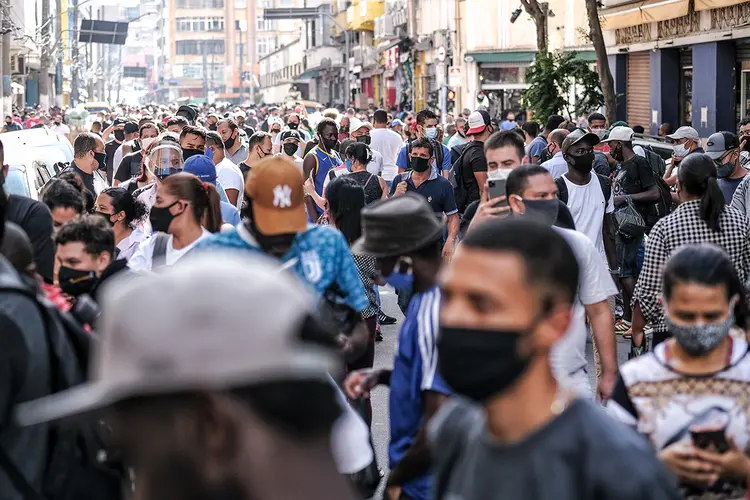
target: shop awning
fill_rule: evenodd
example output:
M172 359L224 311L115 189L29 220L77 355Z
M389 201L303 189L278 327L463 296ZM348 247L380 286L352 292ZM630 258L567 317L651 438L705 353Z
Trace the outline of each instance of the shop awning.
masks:
M748 0L695 0L694 7L695 11L707 10L731 6L741 4L746 2Z
M687 15L689 10L689 0L643 0L634 3L600 11L600 17L601 25L603 30L612 30L634 26L646 23L669 20Z
M588 50L586 51L575 51L575 59L588 62L597 62L596 52Z
M502 52L495 51L491 52L470 52L465 54L464 58L471 57L476 63L531 63L535 60L536 52Z
M321 68L317 68L319 69L309 69L304 72L297 77L296 79L297 81L302 80L306 80L315 78L320 75L320 73L324 70Z

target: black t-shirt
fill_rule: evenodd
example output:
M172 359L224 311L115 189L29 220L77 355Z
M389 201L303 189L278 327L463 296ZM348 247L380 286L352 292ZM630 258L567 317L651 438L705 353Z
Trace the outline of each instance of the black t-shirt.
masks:
M114 173L113 170L113 163L114 155L117 150L121 144L114 139L109 141L105 144L106 164L107 177L107 181L111 184Z
M141 171L142 153L139 149L138 151L127 154L129 155L124 156L114 178L120 182L124 182L139 175Z
M10 194L8 198L6 220L18 225L24 230L31 241L33 247L35 264L38 272L46 282L52 283L53 277L55 250L53 239L53 220L49 209L44 203L24 197Z
M474 175L477 172L487 172L488 168L482 142L472 141L464 151L462 160L461 171L462 180L468 195L466 200L467 204L480 199L480 187Z
M639 155L635 155L630 159L622 162L615 175L614 192L614 196L638 194L646 191L656 184L653 171L647 160ZM651 201L644 203L638 203L634 201L634 205L644 218L655 214L655 203Z

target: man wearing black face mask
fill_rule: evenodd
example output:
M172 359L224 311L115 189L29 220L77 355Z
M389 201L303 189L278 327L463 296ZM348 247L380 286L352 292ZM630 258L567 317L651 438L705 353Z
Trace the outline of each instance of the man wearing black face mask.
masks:
M430 166L432 155L432 142L426 138L421 138L416 140L411 144L410 161L411 170L395 176L390 190L389 197L400 196L408 192L414 192L426 198L433 210L439 217L446 216L448 232L443 251L443 258L450 259L455 248L459 226L459 219L453 189L450 182Z
M76 173L83 181L85 186L94 198L104 189L108 186L107 182L101 171L106 167L106 156L104 142L99 136L86 132L78 134L74 142L74 159L68 168Z
M185 161L189 158L196 155L203 155L205 151L206 137L205 128L188 125L183 129L180 135L180 146L183 152L183 160Z
M574 249L575 244L554 228L518 219L493 219L469 232L449 267L441 275L440 336L438 342L438 371L455 392L473 401L454 397L441 407L428 432L433 445L437 490L434 498L541 500L567 500L587 498L614 500L641 498L678 500L674 481L657 459L650 446L628 428L612 420L593 404L558 382L554 367L555 350L567 337L580 296L580 277L589 273ZM629 473L617 474L624 466Z
M591 395L591 387L585 370L587 365L585 351L587 336L586 315L590 321L601 364L601 373L597 373L598 381L596 395L602 400L607 400L617 378L617 361L613 317L607 301L609 297L617 294L617 290L609 273L604 259L587 236L578 231L556 227L556 231L563 235L570 245L583 272L580 278L580 287L573 313L573 319L564 340L556 347L552 364L555 373L561 381L567 380L580 394ZM513 170L507 180L506 189L509 205L515 217L539 222L552 226L558 218L558 212L565 209L565 205L556 197L557 187L550 174L541 166L527 165Z
M294 162L302 173L303 163L303 159L298 154L301 144L303 143L302 134L297 130L291 129L293 130L286 130L280 134L281 148L280 156Z
M58 271L58 279L62 292L75 299L81 295L91 293L101 276L114 261L115 240L113 229L101 216L87 215L65 224L55 236L56 246L56 264Z
M619 170L615 173L614 186L614 203L616 210L626 208L631 202L647 224L656 216L655 202L660 198L660 192L652 169L647 160L633 152L633 129L623 126L613 127L608 138L602 142L609 143L611 156L620 163ZM624 313L622 322L618 328L627 331L632 321L632 312L630 304L639 272L637 261L638 250L643 242L643 235L625 234L619 230L615 238L616 246L617 268L623 293Z
M567 172L555 179L558 189L558 196L567 206L573 218L577 230L587 235L613 271L617 269L614 237L615 231L612 216L614 209L611 182L608 178L594 172L595 152L593 147L601 142L596 134L577 129L566 137L561 146L562 155L567 165Z

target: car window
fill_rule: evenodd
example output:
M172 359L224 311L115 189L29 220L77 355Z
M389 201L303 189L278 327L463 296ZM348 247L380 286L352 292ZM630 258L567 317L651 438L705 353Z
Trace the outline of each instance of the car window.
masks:
M7 193L25 197L30 197L30 191L25 171L14 168L12 165L9 170L8 175L5 180L4 188Z
M33 161L33 168L35 169L36 175L37 192L40 192L41 190L51 178L50 174L44 162L38 161Z

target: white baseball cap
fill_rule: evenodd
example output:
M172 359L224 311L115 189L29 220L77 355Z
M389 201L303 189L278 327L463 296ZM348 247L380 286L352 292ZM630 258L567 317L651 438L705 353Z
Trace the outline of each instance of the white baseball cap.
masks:
M617 126L611 130L607 139L600 141L603 143L614 141L631 142L634 132L632 128L624 126Z
M686 139L690 139L696 141L700 140L700 137L698 133L693 127L687 126L681 126L672 134L665 136L668 138L673 140Z

